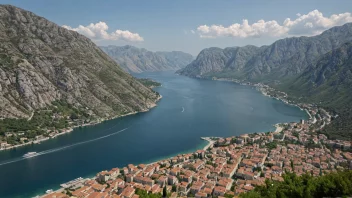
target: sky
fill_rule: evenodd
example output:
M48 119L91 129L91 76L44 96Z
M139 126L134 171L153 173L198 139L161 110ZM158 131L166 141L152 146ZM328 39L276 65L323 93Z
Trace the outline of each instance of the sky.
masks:
M183 51L196 56L202 49L210 47L218 47L223 48L227 47L251 45L261 46L270 44L279 39L295 36L309 36L316 35L329 28L352 21L352 0L245 0L241 1L237 0L153 0L94 0L0 0L0 4L11 4L30 11L68 29L76 31L90 38L98 45L131 45L145 48L152 51Z

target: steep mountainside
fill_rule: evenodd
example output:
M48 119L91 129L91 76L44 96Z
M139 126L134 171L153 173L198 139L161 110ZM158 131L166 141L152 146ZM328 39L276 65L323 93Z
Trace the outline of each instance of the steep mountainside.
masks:
M239 48L230 48L232 52L236 50L241 53L228 53L229 48L222 49L216 48L211 48L203 50L198 56L196 60L183 69L177 72L183 75L192 76L205 76L232 77L241 79L245 79L253 81L259 81L280 80L283 78L295 76L305 70L309 65L314 64L320 56L338 47L344 43L352 40L352 23L341 26L332 28L319 35L312 37L298 37L282 39L277 41L271 45L258 48L251 46L247 46ZM235 63L232 66L231 63L239 59L239 63Z
M271 45L258 48L251 46L228 48L223 49L217 48L204 49L193 62L177 72L181 74L193 77L202 77L206 78L217 77L232 78L254 82L263 82L277 89L288 93L290 97L303 102L314 103L337 112L340 116L335 119L331 124L324 128L324 133L334 138L339 138L352 139L351 125L352 115L352 75L351 71L352 63L352 43L352 22L341 26L335 27L328 30L319 35L312 37L299 37L282 39L275 42Z
M110 117L136 111L145 110L155 104L158 94L144 86L131 76L125 72L107 55L89 39L73 31L68 30L30 12L8 5L0 5L0 12L0 117L7 118L29 117L32 111L36 109L41 109L51 105L55 101L65 101L75 106L81 106L102 117Z
M221 73L225 71L241 72L241 71L252 56L259 52L260 48L253 46L247 46L243 47L231 47L223 49L214 47L205 49L200 52L196 59L186 67L178 71L179 74L196 77L195 76L211 75L217 73Z
M337 107L341 107L349 102L352 106L352 42L344 44L340 47L324 55L318 60L316 64L313 64L306 68L300 76L291 81L291 83L283 84L288 91L295 91L295 95L301 94L302 96L309 97L315 101L322 102Z
M145 49L144 48L140 49L129 45L123 46L114 46L111 45L107 46L101 46L101 49L105 52L119 64L125 71L132 72L157 71L172 70L176 70L184 67L190 63L193 59L192 55L182 52L178 51L166 52L152 52Z
M325 132L331 136L336 137L344 137L352 140L352 123L350 122L352 119L352 42L344 44L340 47L322 56L317 62L317 64L310 65L300 76L285 83L279 86L279 89L284 90L290 94L299 97L304 100L313 102L333 109L339 112L340 116L336 118L333 123L325 128Z

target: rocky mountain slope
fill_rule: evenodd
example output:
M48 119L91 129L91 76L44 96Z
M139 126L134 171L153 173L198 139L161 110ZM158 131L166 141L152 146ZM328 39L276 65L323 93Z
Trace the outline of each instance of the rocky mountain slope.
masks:
M197 76L199 77L204 75L206 76L210 74L211 75L218 73L223 73L226 71L231 73L236 72L241 72L241 71L249 60L251 58L260 51L260 48L253 46L247 46L243 47L230 47L223 49L215 47L205 49L200 52L196 59L190 63L187 67L178 71L179 74L196 77Z
M302 100L316 103L322 106L325 106L334 110L341 114L333 122L324 129L324 132L332 137L345 138L352 139L352 123L350 122L352 119L352 42L349 42L334 50L325 54L318 60L316 64L313 64L307 67L300 76L289 81L279 85L278 88L287 92L291 95L298 97Z
M137 73L147 71L154 71L177 70L183 68L187 65L193 60L193 56L189 54L182 52L178 51L166 52L152 52L147 50L143 48L137 48L129 45L123 46L116 46L110 45L108 46L101 46L101 49L105 52L119 64L125 71Z
M136 111L145 110L154 105L158 97L157 93L144 86L120 68L116 63L88 38L76 32L68 30L28 11L8 5L0 5L0 12L0 118L9 118L29 117L34 110L44 108L51 105L53 101L63 100L75 106L83 107L92 113L102 117L110 117Z
M177 72L181 74L189 76L201 76L205 77L209 76L228 77L232 77L240 79L245 79L253 81L260 81L279 80L299 74L306 69L309 65L313 64L324 54L338 47L344 43L352 40L352 23L341 26L332 28L319 35L311 37L297 37L282 39L275 42L271 45L258 48L253 46L220 49L218 48L211 48L201 51L195 60L185 68Z
M304 97L310 97L315 101L332 104L334 106L339 107L343 104L352 104L352 42L344 44L340 47L327 53L318 59L317 63L309 66L305 69L299 77L295 78L288 83L284 84L286 90L290 91L294 91L296 96L300 94Z

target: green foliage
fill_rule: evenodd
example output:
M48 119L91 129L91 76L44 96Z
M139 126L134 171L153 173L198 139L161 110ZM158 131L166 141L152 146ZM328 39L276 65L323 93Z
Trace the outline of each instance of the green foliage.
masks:
M51 104L53 105L45 109L35 111L31 120L24 119L20 119L6 118L0 121L0 136L4 136L6 132L11 132L16 134L10 137L6 138L7 142L11 144L16 144L19 140L20 137L33 138L39 135L45 135L46 131L45 129L61 129L69 127L69 123L66 116L68 116L72 119L85 119L89 118L89 116L84 109L76 108L69 104L63 101L56 101ZM19 136L16 135L21 132L25 134Z
M260 172L258 171L262 171L262 168L260 167L254 167L253 169L254 173L256 171Z
M161 83L155 81L151 79L143 78L139 79L137 79L139 82L145 86L152 88L155 87L161 86Z
M153 194L149 193L148 195L148 192L144 190L138 189L137 188L135 192L138 196L139 195L140 198L162 198L162 195L160 193L156 194Z
M230 194L225 193L224 196L226 198L233 198L234 196Z
M163 197L167 197L167 193L166 184L163 189Z
M172 185L172 192L176 192L177 190L177 189L176 185Z
M352 196L352 171L347 170L342 172L337 172L318 177L314 177L308 174L303 175L300 177L292 173L288 173L283 176L284 180L283 182L274 181L266 180L264 186L259 186L255 188L253 192L246 193L239 196L242 198L254 198L258 197L271 198L284 198L289 197L300 198L331 197Z
M277 148L277 143L275 142L272 142L268 143L265 145L267 149L268 148L269 150Z

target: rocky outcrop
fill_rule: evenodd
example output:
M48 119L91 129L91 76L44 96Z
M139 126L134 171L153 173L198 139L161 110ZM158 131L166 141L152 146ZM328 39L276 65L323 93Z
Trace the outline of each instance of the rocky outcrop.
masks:
M128 45L124 46L116 46L110 45L108 46L101 46L101 49L105 52L119 64L124 70L128 72L132 72L136 73L148 71L154 71L177 70L183 68L190 63L193 59L192 55L182 52L178 51L166 52L152 52L147 50L143 48L137 48L133 46Z
M159 94L144 86L131 76L122 70L116 63L88 38L76 32L68 30L32 13L10 5L0 5L0 111L0 117L5 118L12 117L16 118L29 116L31 111L44 108L57 100L64 100L76 106L82 106L102 117L111 117L137 111L145 110L154 105Z

